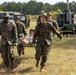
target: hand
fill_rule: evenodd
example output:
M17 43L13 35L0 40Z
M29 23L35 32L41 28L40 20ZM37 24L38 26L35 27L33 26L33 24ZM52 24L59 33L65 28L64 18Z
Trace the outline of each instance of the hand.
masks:
M61 35L60 36L61 41L63 39Z
M62 41L62 35L60 34L58 34L58 36Z
M18 46L18 43L14 43L14 46Z
M57 35L55 33L54 38L57 38Z
M60 39L63 40L63 39L64 38Z
M34 47L36 47L36 44L31 45Z

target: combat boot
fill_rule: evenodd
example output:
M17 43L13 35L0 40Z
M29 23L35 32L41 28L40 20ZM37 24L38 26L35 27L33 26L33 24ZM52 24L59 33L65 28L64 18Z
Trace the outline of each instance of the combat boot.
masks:
M4 60L4 66L5 64L6 68L9 68L9 63L10 65L9 61L9 59L6 63Z
M20 58L21 54L21 53L18 54Z
M11 68L14 68L14 64L12 59L11 61L11 66L10 64Z
M41 68L40 67L40 72L47 72L45 69Z
M46 71L45 69L44 71L44 66L46 65L41 65L40 70L40 72Z
M9 64L5 64L6 68L9 68Z
M41 72L46 72L46 71L43 67L45 66L41 66L40 71Z

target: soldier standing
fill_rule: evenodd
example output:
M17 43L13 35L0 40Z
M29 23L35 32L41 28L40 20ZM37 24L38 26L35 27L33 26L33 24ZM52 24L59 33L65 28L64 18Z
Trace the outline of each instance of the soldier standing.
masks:
M59 31L49 22L46 22L47 15L46 17L45 13L44 13L40 15L40 24L39 22L35 28L35 30L33 40L33 44L35 44L37 40L36 51L35 58L37 62L36 63L36 67L38 67L41 56L42 57L40 65L41 67L40 66L40 71L43 71L43 67L44 67L47 60L47 56L50 50L51 42L52 44L51 38L51 34L50 36L51 32L51 31L57 34L60 39L62 39L62 36L61 36Z
M20 17L18 16L16 16L14 20L16 24L17 28L18 38L24 38L26 35L26 29L25 25L21 22L20 21ZM19 43L17 47L18 55L21 56L21 54L24 54L24 49L23 44L19 42Z
M3 20L0 24L1 38L1 49L0 53L1 51L1 56L3 60L3 61L7 68L11 65L11 68L15 67L14 66L13 59L14 61L14 52L13 48L16 43L17 46L17 38L18 40L17 35L17 30L16 26L14 22L8 20L9 16L7 13L4 13L3 16Z

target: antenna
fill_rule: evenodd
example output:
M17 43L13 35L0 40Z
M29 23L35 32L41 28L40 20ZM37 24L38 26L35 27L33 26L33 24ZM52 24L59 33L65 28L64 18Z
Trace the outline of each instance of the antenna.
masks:
M69 0L67 0L67 8L69 11Z

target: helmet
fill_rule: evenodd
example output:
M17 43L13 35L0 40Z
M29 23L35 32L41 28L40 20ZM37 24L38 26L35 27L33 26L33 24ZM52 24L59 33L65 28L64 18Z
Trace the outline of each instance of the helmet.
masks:
M52 14L51 13L47 13L47 16L52 16Z
M44 16L47 17L45 13L44 12L40 14L40 16Z
M7 13L3 13L3 17L7 17L8 19L9 15L8 13Z
M14 19L20 19L20 17L19 16L15 16Z

